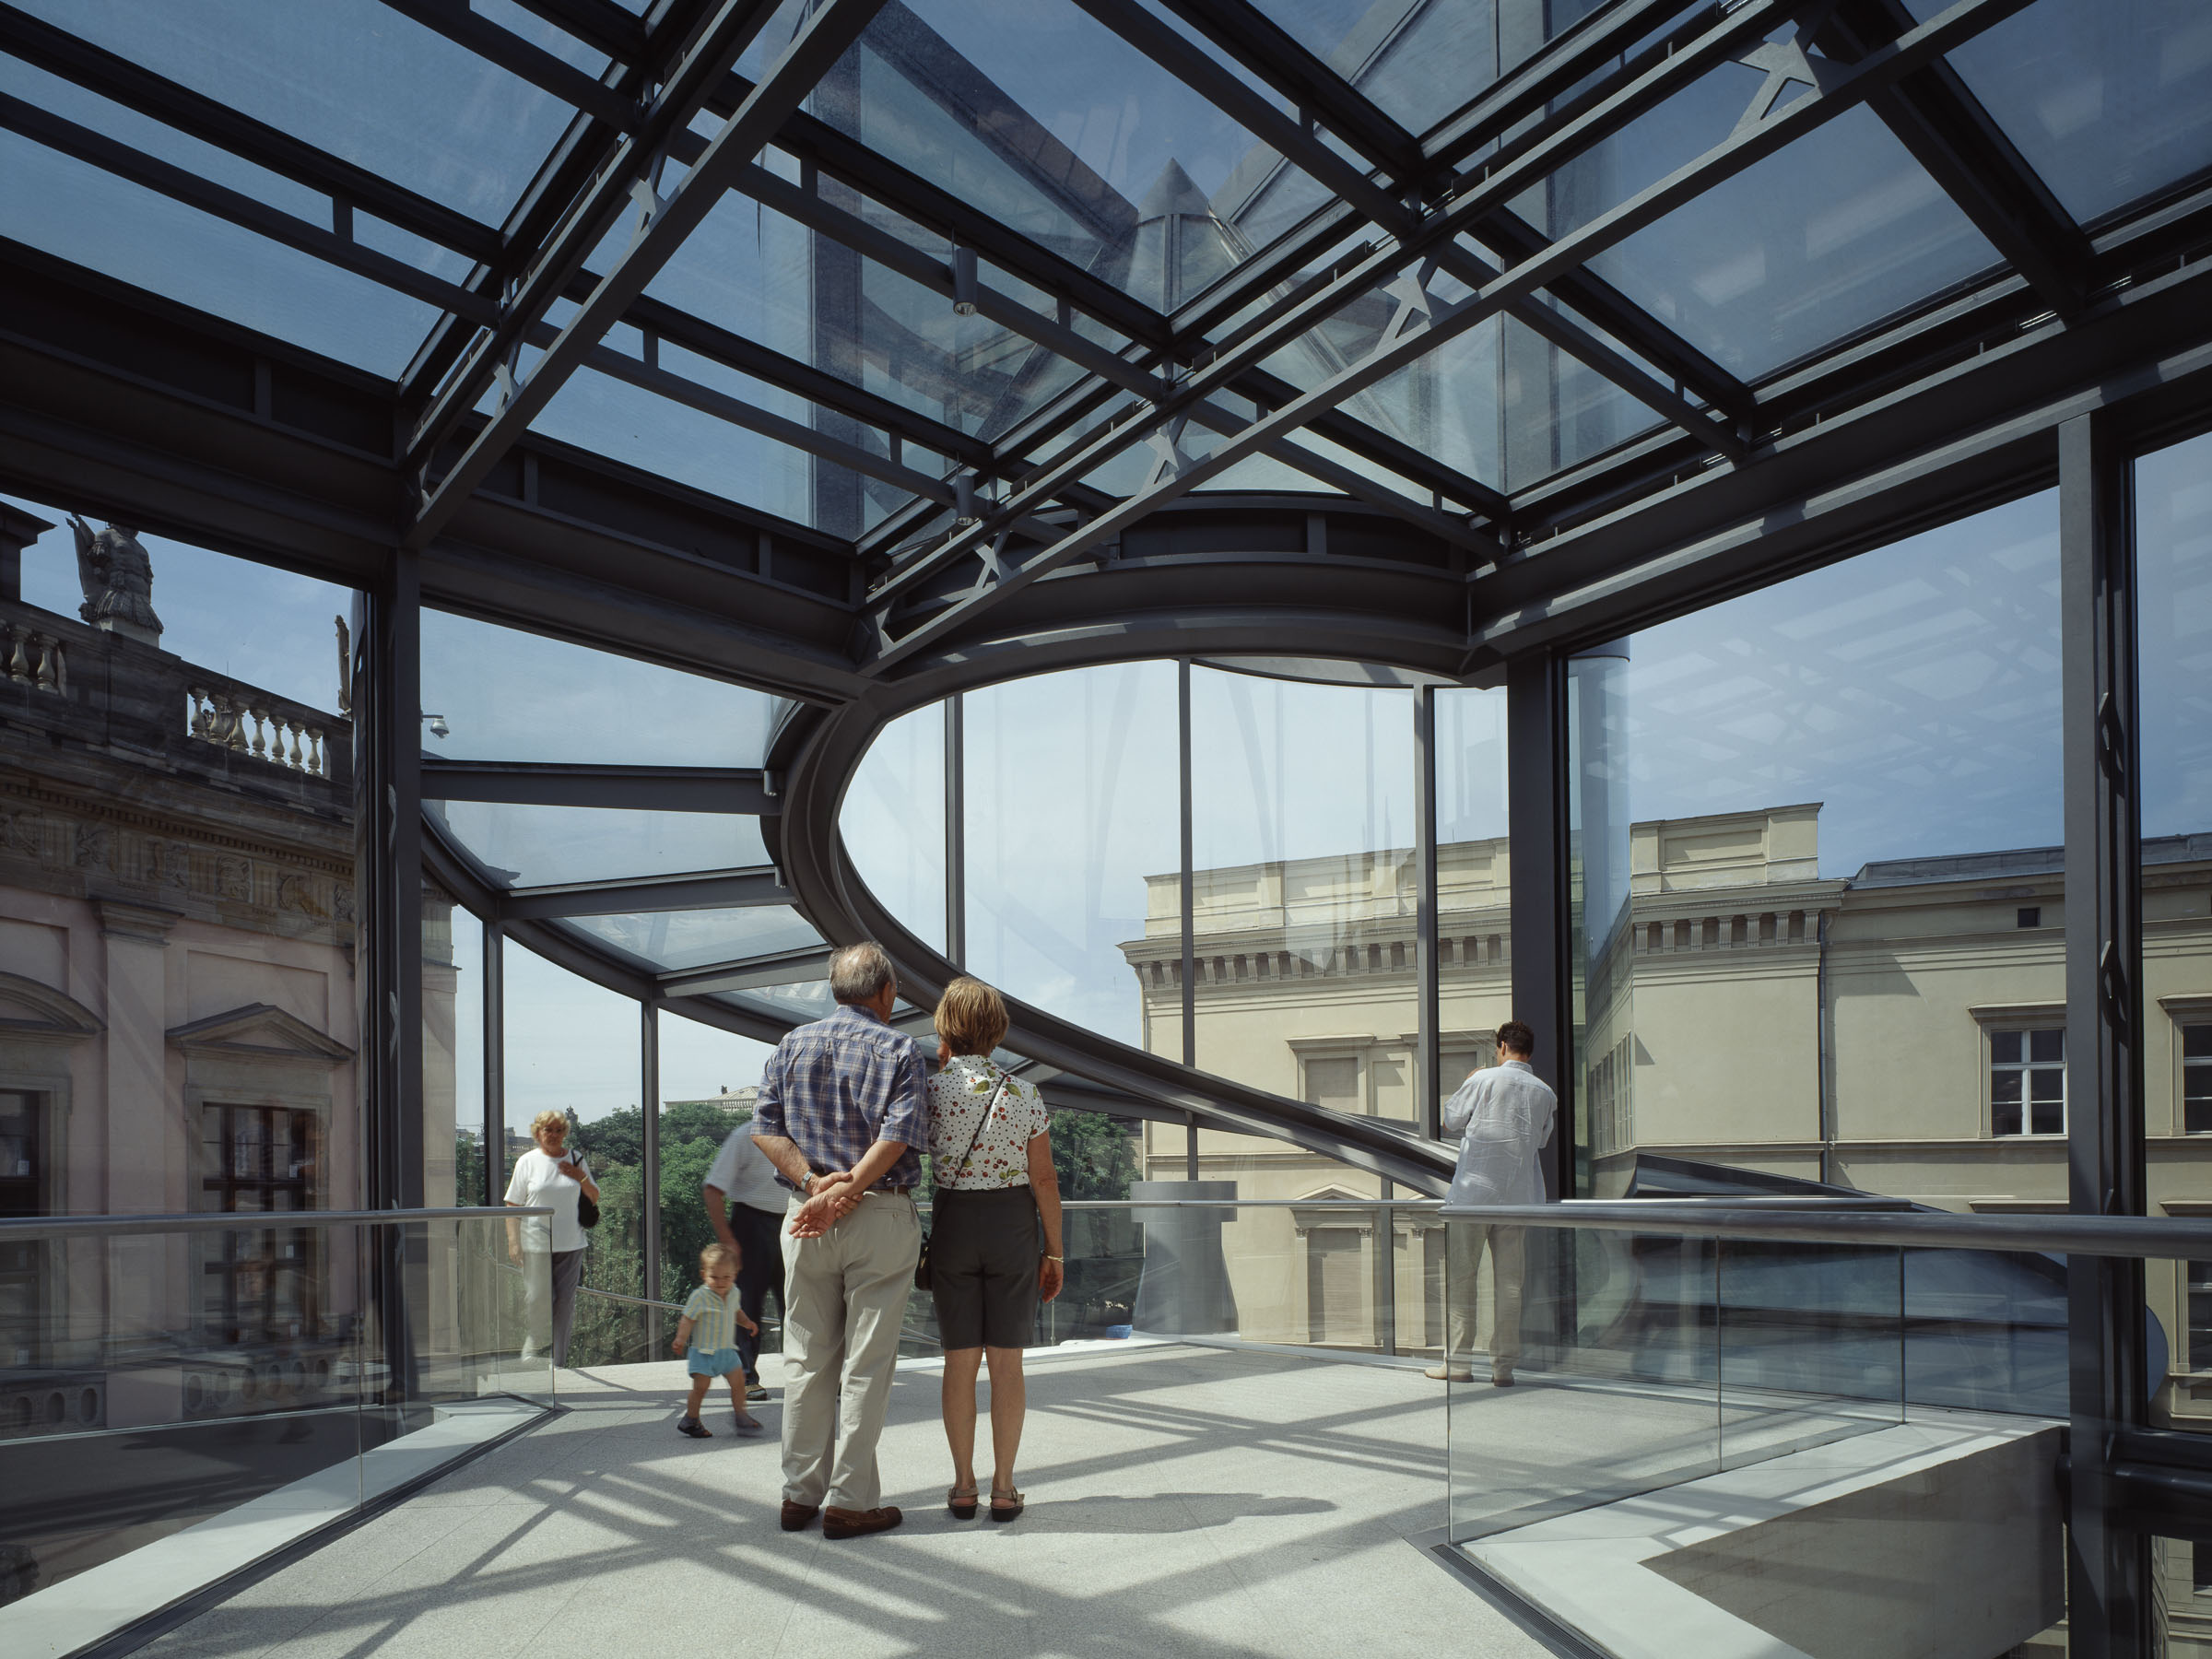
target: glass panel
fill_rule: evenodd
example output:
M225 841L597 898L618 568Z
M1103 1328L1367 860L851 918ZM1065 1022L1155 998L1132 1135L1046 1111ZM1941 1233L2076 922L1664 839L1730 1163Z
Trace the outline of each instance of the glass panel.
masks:
M2090 220L2190 178L2212 163L2212 17L2191 0L2046 0L1955 49L1949 62L2075 219ZM1923 19L1943 8L1930 0L1909 0Z
M946 873L944 783L947 760L944 705L932 705L893 720L875 739L854 775L841 809L839 828L855 871L880 902L916 936L940 951L945 947Z
M425 885L422 971L424 1204L433 1208L497 1203L505 1181L503 1167L487 1168L484 1106L484 1019L483 926L479 920L433 886Z
M2144 1105L2150 1213L2197 1214L2212 1197L2212 1175L2180 1136L2212 1132L2212 919L2204 898L2207 875L2212 875L2212 436L2201 436L2141 457L2135 464L2133 521L2136 536L2142 794ZM2202 1300L2193 1281L2183 1307L2182 1284L2147 1271L2145 1285L2153 1313L2171 1331L2194 1334ZM2212 1428L2212 1384L2177 1381L2160 1396L2177 1427ZM2186 1364L2177 1355L2175 1370L2206 1371L2206 1349L2196 1347Z
M178 0L151 7L127 0L29 0L26 8L78 35L357 165L397 181L488 224L499 224L570 124L571 107L445 38L371 0L331 0L307 7L272 7L240 0Z
M504 1066L511 1179L505 1197L551 1178L537 1163L522 1161L534 1151L534 1123L550 1112L564 1121L563 1152L597 1180L600 1220L588 1233L582 1267L582 1287L632 1299L643 1295L643 1188L634 1155L623 1164L623 1147L637 1144L641 1028L638 1003L589 982L509 940L503 954ZM574 1368L642 1359L642 1314L631 1304L580 1294L571 1302L532 1302L527 1353ZM525 1223L515 1246L526 1271L533 1274L563 1242L550 1226Z
M0 211L13 238L88 269L109 272L167 298L393 380L399 377L439 313L433 308L11 133L0 133Z
M2002 1082L2004 1065L2041 1058L2063 1093L2059 1021L2028 1025L2021 1007L2064 1008L2064 929L2016 925L2022 901L2055 924L2062 897L2056 500L2046 492L1638 633L1575 673L1576 696L1610 683L1570 724L1583 896L1626 888L1627 935L1585 926L1584 1072L1615 1055L1613 1077L1585 1077L1586 1112L1603 1093L1609 1123L1591 1128L1591 1190L1614 1194L1683 1181L1787 1192L1820 1182L1951 1207L2064 1200L2064 1144L1995 1149L1984 1135L2056 1133L2057 1099ZM1592 853L1602 841L1628 877L1596 875ZM2046 1101L2040 1122L2019 1123L2021 1097Z
M1414 1089L1414 709L1411 690L1310 685L1197 667L1192 674L1194 905L1196 947L1197 1064L1206 1070L1293 1099L1306 1096L1306 1065L1351 1059L1359 1069L1357 1111L1414 1123L1418 1116ZM1154 910L1175 913L1175 882L1157 882Z
M529 1287L506 1258L503 1223L489 1218L377 1227L225 1225L124 1236L40 1233L37 1221L16 1221L0 1243L0 1397L9 1414L0 1443L0 1539L6 1539L10 1651L64 1653L92 1647L192 1591L311 1536L332 1520L538 1418L550 1374L519 1361ZM418 1294L405 1309L405 1341L393 1341L392 1305L375 1293L402 1260ZM177 1535L218 1515L228 1524Z
M451 830L454 840L505 885L517 887L604 881L699 871L763 867L769 863L757 818L709 814L466 802L431 803L425 809Z
M1997 263L1994 249L1872 112L1856 108L1708 192L1592 260L1590 268L1741 379L1754 379L1931 297Z
M0 1135L0 1203L18 1214L161 1213L230 1207L350 1208L361 1202L357 1056L354 790L332 618L353 608L349 591L112 524L85 524L83 549L63 512L30 502L8 502L45 530L22 551L20 598L0 598L0 653L15 671L0 735L0 817L7 872L0 886L0 1087L15 1126ZM192 1301L190 1276L180 1269L175 1294Z
M1571 842L1570 969L1575 1005L1572 1011L1574 1147L1573 1191L1613 1199L1624 1195L1635 1175L1633 1145L1635 927L1632 876L1631 779L1627 766L1627 647L1619 641L1570 660L1567 688L1571 754L1569 817ZM1500 994L1510 993L1510 971L1498 961L1508 918L1495 910L1486 920L1492 929L1483 959Z
M1181 1044L1157 1010L1170 957L1179 959L1176 670L1167 663L1145 663L1044 676L972 692L965 697L968 969L1018 998L1117 1041L1145 1045ZM1133 961L1142 961L1146 976L1135 988L1130 982Z
M785 701L770 694L537 635L428 609L423 612L422 697L426 721L441 713L451 726L448 737L430 736L437 754L453 758L564 763L759 767Z
M774 955L822 945L822 938L795 911L785 907L759 906L576 918L562 924L583 931L664 971L676 971L755 957Z
M1279 234L1325 199L1317 187L1198 94L1066 0L1030 3L1003 13L933 1L883 14L812 98L815 113L1150 304L1167 310Z

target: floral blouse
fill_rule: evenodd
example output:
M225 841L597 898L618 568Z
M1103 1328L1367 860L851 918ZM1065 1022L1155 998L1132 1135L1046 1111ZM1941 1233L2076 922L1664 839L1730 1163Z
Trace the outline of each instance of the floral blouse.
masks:
M934 1184L940 1189L985 1190L1029 1185L1027 1145L1048 1127L1048 1112L1036 1086L1013 1078L983 1055L953 1056L931 1081L929 1141ZM978 1124L988 1107L991 1120L977 1133ZM972 1136L973 1149L961 1163Z

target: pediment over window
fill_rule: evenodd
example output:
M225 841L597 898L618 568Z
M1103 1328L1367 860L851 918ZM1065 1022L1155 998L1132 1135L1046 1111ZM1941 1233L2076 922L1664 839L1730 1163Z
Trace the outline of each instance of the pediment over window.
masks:
M68 1041L81 1041L104 1030L104 1022L90 1009L65 994L38 981L14 973L0 971L0 1036Z
M167 1040L171 1045L187 1052L209 1051L230 1057L318 1061L333 1065L353 1058L354 1051L285 1011L270 1005L255 1003L169 1030Z
M1308 1208L1304 1206L1346 1201L1374 1202L1372 1194L1362 1194L1330 1185L1294 1200L1292 1211L1294 1232L1300 1238L1313 1229L1349 1229L1364 1233L1371 1231L1378 1212L1372 1209L1347 1210Z

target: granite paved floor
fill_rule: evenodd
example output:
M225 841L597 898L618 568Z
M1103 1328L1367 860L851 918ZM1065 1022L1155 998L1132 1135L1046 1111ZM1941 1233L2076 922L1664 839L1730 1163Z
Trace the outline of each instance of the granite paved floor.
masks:
M1066 1654L1328 1655L1412 1651L1533 1659L1543 1652L1408 1538L1444 1522L1443 1391L1414 1371L1180 1346L1117 1344L1034 1357L1021 1479L1031 1507L1015 1524L951 1521L940 1501L947 1478L934 1368L902 1366L882 1448L887 1499L909 1510L897 1533L840 1543L777 1530L778 1458L773 1441L683 1441L673 1430L683 1368L672 1362L562 1376L563 1414L159 1641L148 1653L331 1659L410 1654L601 1658L701 1650L754 1655Z

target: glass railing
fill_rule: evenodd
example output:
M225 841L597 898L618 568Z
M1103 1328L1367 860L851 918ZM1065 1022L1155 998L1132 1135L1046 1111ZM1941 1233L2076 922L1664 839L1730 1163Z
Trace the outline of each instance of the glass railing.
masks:
M544 1254L509 1259L507 1220L528 1210L477 1210L0 1219L0 1652L66 1652L110 1637L206 1584L397 1494L541 1418L554 1383L549 1360L530 1326L549 1295Z

